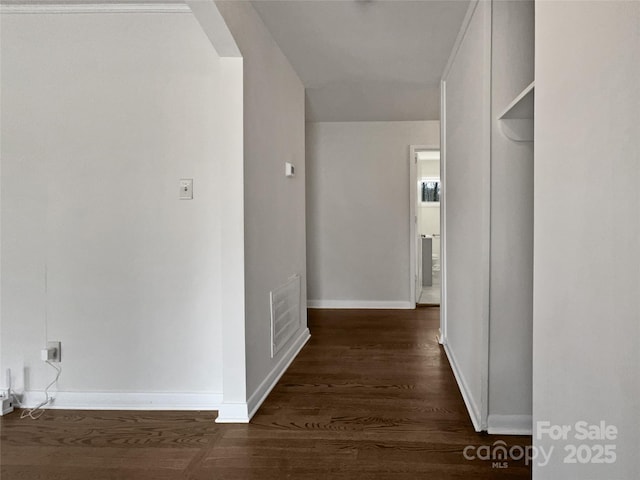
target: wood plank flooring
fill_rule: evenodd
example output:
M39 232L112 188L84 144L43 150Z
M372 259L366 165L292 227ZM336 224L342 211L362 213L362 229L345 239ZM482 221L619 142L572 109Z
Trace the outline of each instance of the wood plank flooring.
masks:
M338 479L527 479L531 470L521 462L508 462L508 468L492 468L492 461L466 460L462 455L466 445L490 445L501 439L512 445L529 445L531 437L500 437L475 434L444 353L437 343L438 308L426 308L404 311L310 310L309 321L312 337L249 425L215 425L213 412L189 412L48 411L38 420L20 419L16 413L1 418L0 447L2 480L95 480L110 479L163 480Z

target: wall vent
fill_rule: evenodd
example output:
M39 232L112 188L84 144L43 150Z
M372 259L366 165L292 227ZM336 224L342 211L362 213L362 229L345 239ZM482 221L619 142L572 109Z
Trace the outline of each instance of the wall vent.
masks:
M277 288L270 293L271 309L271 357L273 358L298 330L300 326L301 318L300 311L301 279L299 275L293 275L287 283Z

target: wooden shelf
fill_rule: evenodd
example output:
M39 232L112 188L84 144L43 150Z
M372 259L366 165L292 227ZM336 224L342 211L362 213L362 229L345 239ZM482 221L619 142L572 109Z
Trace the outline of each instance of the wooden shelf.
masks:
M502 131L507 137L516 142L532 142L534 134L534 81L519 94L515 98L505 109L499 117Z

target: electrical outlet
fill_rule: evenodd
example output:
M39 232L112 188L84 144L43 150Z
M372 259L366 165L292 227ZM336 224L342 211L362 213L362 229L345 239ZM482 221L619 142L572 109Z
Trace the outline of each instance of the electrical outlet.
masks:
M49 359L50 362L56 363L61 362L61 342L59 341L48 341L47 344L47 349L49 350L53 349L53 354Z

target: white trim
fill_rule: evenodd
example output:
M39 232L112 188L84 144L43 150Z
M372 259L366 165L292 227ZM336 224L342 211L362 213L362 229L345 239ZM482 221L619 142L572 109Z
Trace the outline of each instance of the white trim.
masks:
M291 344L287 351L282 355L280 359L268 375L249 398L247 403L248 407L248 417L251 419L268 396L271 391L299 353L311 337L309 329L305 328Z
M466 407L473 425L476 432L482 431L482 425L480 411L477 404L474 399L472 394L462 373L459 368L454 355L445 339L443 343L445 352L462 396Z
M497 415L493 414L488 417L488 434L505 435L532 435L533 428L532 427L532 415Z
M191 9L185 4L180 2L170 3L161 3L141 2L139 3L85 3L81 4L77 3L70 4L64 3L57 4L47 3L36 3L22 4L18 3L6 4L0 4L0 13L5 14L104 14L127 13L191 13Z
M222 402L222 393L156 393L106 392L69 392L61 391L52 393L53 402L43 408L50 409L91 410L198 410L212 411L218 410ZM32 408L44 400L44 393L40 391L27 391L20 395L22 405L26 408Z
M441 80L441 110L440 133L440 175L441 181L440 214L440 268L441 282L440 293L441 297L440 310L440 324L438 341L441 345L445 345L446 341L447 311L447 277L446 232L446 209L447 205L446 200L446 104L446 80Z
M484 120L483 129L484 147L483 156L484 173L482 178L484 194L483 205L483 222L484 228L482 242L483 253L482 257L484 261L483 270L484 285L482 286L483 312L481 327L481 354L480 358L481 386L481 428L485 431L488 427L490 375L490 330L491 268L491 166L492 132L493 117L492 112L492 39L493 3L489 1L483 1L484 45L483 100Z
M250 419L248 412L248 408L247 403L223 403L218 410L218 415L214 422L219 423L249 423Z
M324 309L412 309L416 307L409 302L405 301L372 301L350 300L307 300L307 308Z
M308 328L305 328L298 336L278 362L252 395L246 403L221 403L218 416L215 423L249 423L252 418L285 372L309 339L310 335Z
M417 147L411 144L409 152L409 250L410 266L409 270L410 284L410 301L413 309L417 305L419 298L417 287L419 272L417 266L417 257L418 253L417 238L417 226L418 220L417 201L418 197L417 188Z

